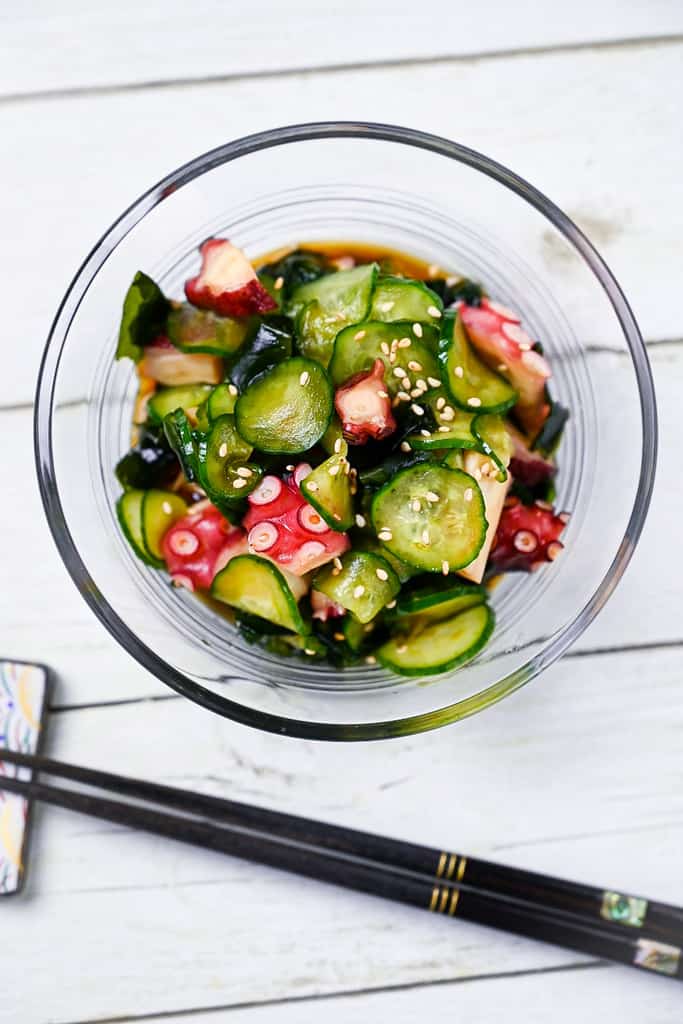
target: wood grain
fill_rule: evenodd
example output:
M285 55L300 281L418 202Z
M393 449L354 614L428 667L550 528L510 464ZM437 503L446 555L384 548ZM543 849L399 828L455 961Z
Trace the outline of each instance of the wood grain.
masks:
M486 0L476 5L454 4L438 0L426 12L406 0L380 0L369 7L360 0L350 0L339 6L301 0L283 7L274 0L264 0L256 6L205 0L189 5L178 0L152 0L94 5L82 0L36 0L19 12L9 8L0 13L0 95L25 95L30 93L276 73L286 70L471 55L679 34L683 32L683 13L675 0L651 0L646 6L638 0L606 0L598 4L583 0L553 10L551 18L539 0L521 0L513 5Z

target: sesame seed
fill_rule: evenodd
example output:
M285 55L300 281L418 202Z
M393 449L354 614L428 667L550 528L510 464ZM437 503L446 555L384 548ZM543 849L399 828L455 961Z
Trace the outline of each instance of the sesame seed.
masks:
M416 403L411 404L411 409L416 415L420 416L424 414L424 408Z
M309 656L313 656L316 654L315 650L308 648L304 648L304 653Z
M335 453L339 453L341 449L342 445L342 439L338 437L335 441L334 446L334 451Z
M415 360L410 360L407 365L409 369L413 371L418 372L422 371L422 365Z
M385 605L386 609L392 609L397 606L396 605L397 603L396 599L395 599Z
M407 376L406 370L400 366L396 366L393 371L394 376L401 379Z
M354 340L359 341L363 339L366 335L366 331L364 330L358 330L354 336Z
M350 463L346 460L344 460L343 467L344 474L349 477L351 468Z
M354 588L353 593L353 597L357 599L362 597L365 593L365 585L359 584Z
M481 399L475 396L474 396L467 399L467 404L472 407L477 407L481 406Z
M307 490L308 490L314 493L319 490L319 485L314 481L312 481L306 484Z
M430 536L429 531L426 527L422 532L421 537L422 543L429 546L430 540Z
M378 538L382 541L390 541L393 537L393 533L388 529L382 529L378 534Z
M238 389L234 384L230 383L229 385L228 383L228 391L231 396L236 397L238 394Z
M531 343L525 342L519 342L518 345L520 351L530 351L532 347Z
M274 285L275 290L281 290L284 284L284 277L280 276L275 280Z
M383 390L381 390L377 392L377 396L383 399L385 399L389 398L389 393Z
M398 348L405 349L410 347L412 343L410 337L403 337L398 343Z
M339 575L341 571L341 569L335 566L331 571L331 575L335 577Z
M462 366L456 366L454 370L455 376L459 378L463 378L464 374L464 371Z
M456 284L461 280L458 276L450 276L446 278L446 283L448 287L452 287Z
M377 664L377 660L375 656L371 655L370 655L365 658L365 660L366 664L373 665Z
M383 354L388 355L389 355L390 351L388 343L386 341L382 341L384 342L381 342L380 348Z
M218 454L220 458L225 458L228 452L228 446L226 442L225 442L220 445L219 449Z
M504 363L500 363L499 365L498 363L497 370L500 372L505 372L508 370L508 366Z
M385 570L381 568L376 568L376 576L380 581L385 582L388 580L388 574Z
M343 633L341 632L334 632L333 635L333 639L337 641L344 641L345 637Z
M440 271L440 267L436 264L430 264L428 271L429 278L433 278L437 277Z
M409 452L411 451L411 447L410 445L407 441L403 441L400 445L400 450L404 452Z
M342 566L341 558L337 557L336 556L333 560L333 563L335 567L341 570Z
M294 465L292 464L287 464L286 467L285 467L288 472L293 472L294 470Z
M253 475L253 471L249 468L245 466L239 466L236 471L239 476L248 479Z
M442 382L438 379L431 376L427 378L429 385L433 388L439 387Z
M386 301L378 304L378 309L383 312L390 312L393 308L396 302L392 301Z
M360 528L366 527L366 521L365 517L361 514L356 514L355 519L356 525Z
M453 408L447 407L442 410L441 417L444 421L453 421L455 414Z
M438 431L442 433L449 433L450 431L448 426L442 425L438 427Z
M424 428L420 428L420 435L427 438L431 436L430 431Z
M237 477L233 482L233 488L238 489L245 487L247 483L247 481L241 477Z
M410 401L410 394L402 390L398 392L396 397L401 401Z
M389 362L393 365L396 361L396 352L392 351L389 356Z
M467 502L471 502L473 498L473 492L472 488L467 488L464 493L464 500Z
M430 305L427 310L428 314L433 317L438 319L442 316L441 312L435 305Z
M424 379L418 378L416 381L416 385L420 390L424 392L428 390L428 386Z
M340 472L341 468L340 464L332 465L328 470L329 476L336 476Z
M439 495L432 491L427 491L425 496L428 502L434 503L439 501Z
M419 388L420 387L416 387L410 391L410 398L420 398L423 393L423 389Z
M334 512L333 515L334 520L338 522L341 522L341 517L338 513Z
M162 510L166 515L170 515L172 512L172 505L167 501L162 502Z
M437 410L442 410L446 404L446 399L442 396L437 399L436 406Z
M393 338L391 342L391 351L395 351L398 349L399 345L399 339L397 338Z
M414 323L412 329L416 337L421 338L423 335L423 329L421 323Z
M408 650L407 644L403 643L396 648L397 653L400 654L404 653Z
M448 576L450 568L449 563L446 559L442 563L442 572L444 576Z
M413 499L411 503L411 507L412 511L417 512L421 511L421 504L419 500L417 499Z
M305 370L301 373L299 378L299 382L301 386L305 386L308 382L310 378L309 372Z

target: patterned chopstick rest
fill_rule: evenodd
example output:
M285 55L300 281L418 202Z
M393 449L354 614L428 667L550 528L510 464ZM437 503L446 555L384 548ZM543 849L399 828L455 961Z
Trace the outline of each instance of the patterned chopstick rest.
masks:
M34 753L38 750L41 727L47 707L48 673L45 667L39 665L0 660L0 747L26 753ZM30 814L30 805L24 798L0 790L0 896L12 894L21 888L24 878ZM31 779L31 770L0 762L0 774L23 779Z

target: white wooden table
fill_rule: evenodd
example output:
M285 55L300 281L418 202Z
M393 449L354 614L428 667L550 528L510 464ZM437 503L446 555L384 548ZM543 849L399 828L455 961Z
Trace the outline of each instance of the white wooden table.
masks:
M678 0L577 0L572 4L483 0L470 4L346 0L346 4L156 0L33 0L0 6L0 82L3 368L0 378L2 589L0 596L1 654L46 660L60 673L49 744L55 755L497 858L515 864L682 902L683 788L681 406L683 359L680 97L683 93L683 7ZM626 288L648 342L658 390L663 440L658 481L648 526L627 576L605 612L563 661L524 691L481 716L431 735L351 748L277 738L233 725L176 698L121 651L87 610L59 562L39 506L31 448L31 404L39 356L56 304L85 251L126 204L171 168L226 139L282 123L339 117L391 121L443 133L496 157L541 187L589 232ZM0 905L0 1021L15 1024L158 1020L239 1024L414 1020L573 1022L577 1019L678 1024L683 1004L679 985L575 955L56 812L39 812L28 891Z

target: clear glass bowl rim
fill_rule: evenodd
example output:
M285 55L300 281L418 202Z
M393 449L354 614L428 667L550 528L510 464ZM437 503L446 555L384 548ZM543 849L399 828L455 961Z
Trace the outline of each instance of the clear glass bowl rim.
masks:
M318 740L370 740L417 733L449 724L495 703L528 682L560 657L587 627L607 601L631 559L646 518L654 484L658 431L654 386L646 348L630 305L605 261L577 225L540 191L503 165L470 148L439 136L404 127L377 123L339 121L284 126L243 137L210 150L170 173L131 204L101 237L80 266L66 292L50 329L39 371L34 414L34 445L39 488L49 526L65 565L81 595L104 626L135 659L177 693L226 718L273 733ZM56 482L51 429L58 366L71 323L93 279L117 246L140 220L168 195L213 168L258 151L285 144L328 139L370 139L407 145L456 160L486 175L517 194L549 220L577 251L605 291L619 322L632 358L639 393L642 427L642 453L638 485L627 528L612 563L589 600L557 635L526 664L478 693L440 709L402 719L344 725L287 718L250 708L203 687L173 668L144 644L102 597L80 557L65 518Z

